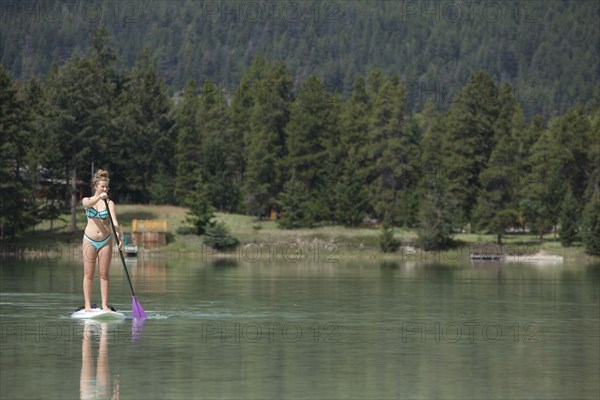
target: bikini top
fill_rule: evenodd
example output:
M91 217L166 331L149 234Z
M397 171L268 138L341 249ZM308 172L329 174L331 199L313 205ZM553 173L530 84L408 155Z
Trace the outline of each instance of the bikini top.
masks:
M93 208L89 208L84 211L86 211L86 215L90 218L95 218L104 219L108 218L108 210L106 210L98 211Z

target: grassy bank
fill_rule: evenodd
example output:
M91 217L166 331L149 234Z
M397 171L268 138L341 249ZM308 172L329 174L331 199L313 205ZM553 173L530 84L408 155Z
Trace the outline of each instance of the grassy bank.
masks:
M300 251L308 258L314 257L335 259L354 258L364 258L389 260L408 259L420 259L435 260L436 254L424 253L413 247L417 242L417 235L415 231L401 228L395 228L395 237L407 246L397 253L384 255L379 249L379 226L348 228L341 226L327 226L310 229L286 230L278 228L276 222L268 220L259 221L255 217L235 214L216 213L216 219L224 222L233 234L245 245L252 244L248 249L249 254L254 254L258 251L280 253L285 250L291 255ZM590 261L580 245L567 248L562 247L555 237L549 234L544 241L540 242L537 236L525 234L508 234L503 238L504 248L497 247L495 235L475 234L458 234L453 237L462 252L455 249L437 254L438 259L453 258L466 259L471 249L484 249L488 252L502 252L508 254L532 255L541 251L551 255L559 255L571 260ZM167 219L169 229L168 246L153 250L144 250L148 254L162 255L175 254L186 254L193 255L208 251L202 244L202 238L194 235L180 235L176 233L178 228L185 225L186 208L173 206L133 205L119 205L117 209L118 219L125 232L131 232L133 219ZM81 238L86 221L83 211L77 217L78 232L67 232L69 215L65 215L59 220L54 222L51 231L49 220L41 223L22 235L14 243L33 248L50 245L71 246L81 243ZM5 245L10 240L4 240Z

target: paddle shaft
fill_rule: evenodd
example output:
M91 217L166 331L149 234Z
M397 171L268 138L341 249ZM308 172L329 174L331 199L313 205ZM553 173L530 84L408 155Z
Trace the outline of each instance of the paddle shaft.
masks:
M124 269L129 286L133 297L135 297L135 295L134 291L125 261L121 248L119 246L119 241L114 223L112 217L107 200L105 198L104 201L106 205L106 209L108 212L109 217L115 239L117 243L117 246L122 264Z

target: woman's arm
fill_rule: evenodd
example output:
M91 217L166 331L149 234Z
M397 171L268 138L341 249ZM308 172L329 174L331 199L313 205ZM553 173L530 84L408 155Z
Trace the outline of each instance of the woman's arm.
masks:
M122 242L123 234L117 218L115 204L111 199L108 204L109 210L112 217L113 223L117 234L117 238L119 243L119 247L122 248L123 246L123 240Z
M90 197L84 197L82 200L82 204L85 209L90 208L97 204L101 199L105 199L107 198L107 194L105 193L101 193Z

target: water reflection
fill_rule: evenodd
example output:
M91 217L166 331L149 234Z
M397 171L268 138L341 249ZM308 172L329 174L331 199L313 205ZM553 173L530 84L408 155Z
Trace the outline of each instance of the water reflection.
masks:
M234 260L228 259L218 259L210 262L210 265L217 270L221 270L231 268L235 268L239 266L238 262Z
M119 375L110 376L109 363L108 340L109 332L107 323L98 323L90 321L86 321L83 326L82 339L82 359L80 381L80 399L119 399L120 391L120 384ZM92 343L98 341L98 349L97 358L94 357Z
M137 341L142 338L145 319L138 318L134 318L132 321L132 339L134 342Z

